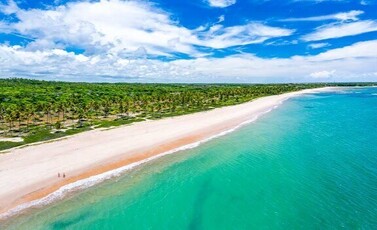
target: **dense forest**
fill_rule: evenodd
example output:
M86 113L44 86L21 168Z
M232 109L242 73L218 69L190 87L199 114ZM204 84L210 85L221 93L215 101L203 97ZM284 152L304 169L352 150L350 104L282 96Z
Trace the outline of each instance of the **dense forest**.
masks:
M0 150L22 144L51 139L95 128L115 126L148 119L158 119L163 117L180 115L248 101L262 96L273 95L310 88L339 85L344 86L371 85L367 83L319 84L255 84L251 85L239 84L139 84L117 83L76 83L41 81L21 79L0 79ZM7 141L11 137L22 137L21 141L17 142Z

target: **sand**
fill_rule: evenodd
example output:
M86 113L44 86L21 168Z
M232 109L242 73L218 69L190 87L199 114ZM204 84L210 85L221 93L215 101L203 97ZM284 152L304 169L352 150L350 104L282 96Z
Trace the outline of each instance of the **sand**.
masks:
M185 145L199 141L230 129L244 122L255 118L271 110L288 98L306 93L318 92L332 89L326 88L307 90L260 98L250 102L182 116L142 122L107 130L94 130L79 134L63 139L46 143L13 149L6 153L0 155L0 213L4 214L8 211L22 204L42 198L68 184L96 175L158 155ZM57 177L59 172L62 177ZM62 178L64 172L66 177Z

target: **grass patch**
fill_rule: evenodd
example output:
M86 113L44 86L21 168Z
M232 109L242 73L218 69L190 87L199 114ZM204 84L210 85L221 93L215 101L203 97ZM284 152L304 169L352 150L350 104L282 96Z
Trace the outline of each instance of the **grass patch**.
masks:
M34 131L29 135L25 137L24 138L24 142L25 144L37 142L50 140L67 136L75 134L86 131L91 130L91 128L87 126L88 127L85 127L70 129L64 132L59 132L51 133L49 129L41 129Z
M130 118L124 117L111 121L102 121L98 122L98 128L106 128L115 126L119 126L129 124L136 122L146 121L145 120L144 118Z
M15 147L20 146L26 143L22 142L16 142L4 141L0 141L0 151L3 150Z
M90 130L92 129L88 126L78 128L70 129L64 132L58 132L52 133L50 132L51 130L45 127L39 127L30 131L30 134L24 137L24 141L22 142L10 142L8 141L0 142L0 151L3 150L24 145L38 142L52 140L63 137L72 135L86 131Z

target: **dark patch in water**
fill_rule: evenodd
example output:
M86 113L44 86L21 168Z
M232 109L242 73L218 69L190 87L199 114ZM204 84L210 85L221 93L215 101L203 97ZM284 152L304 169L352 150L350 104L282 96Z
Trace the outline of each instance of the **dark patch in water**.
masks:
M334 96L334 93L332 92L321 92L323 93L314 94L314 96L319 97L325 97Z
M199 190L193 205L193 214L191 220L189 224L188 229L193 229L193 230L197 229L201 229L200 226L202 225L203 215L203 210L204 204L210 193L211 189L211 178L207 178L203 183Z
M90 212L87 212L73 218L71 218L55 222L52 224L51 225L51 229L66 229L70 227L72 225L76 224L81 221L82 221L90 216Z
M369 98L373 96L374 95L369 94L360 93L349 95L355 98Z

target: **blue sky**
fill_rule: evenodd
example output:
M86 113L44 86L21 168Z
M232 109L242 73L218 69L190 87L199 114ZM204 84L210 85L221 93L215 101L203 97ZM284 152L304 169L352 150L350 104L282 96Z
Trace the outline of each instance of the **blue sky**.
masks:
M244 83L263 82L377 81L377 0L186 0L125 1L119 0L79 1L55 0L51 1L13 0L0 0L0 78L19 77L52 80L78 81L131 82L239 82Z

